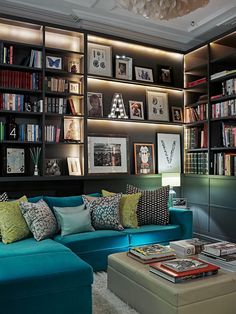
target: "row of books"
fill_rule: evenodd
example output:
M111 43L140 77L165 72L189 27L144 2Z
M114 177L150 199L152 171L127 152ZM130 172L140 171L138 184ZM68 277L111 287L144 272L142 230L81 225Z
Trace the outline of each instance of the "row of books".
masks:
M20 124L19 127L19 139L20 141L24 141L37 142L41 140L41 127L37 124Z
M186 148L188 149L203 148L207 148L208 144L208 126L205 122L203 125L204 126L199 126L188 128L186 128Z
M54 142L58 143L60 140L60 131L61 131L60 127L53 125L46 125L45 128L45 138L46 142Z
M16 94L2 93L4 94L0 94L0 110L5 110L21 112L27 111L28 112L42 112L43 108L43 100L38 99L34 97L30 97L25 95Z
M65 93L63 92L69 92L69 81L66 79L59 78L53 77L47 77L45 78L46 82L46 86L48 91L59 92Z
M187 87L192 87L205 83L207 79L208 78L205 77L198 79L191 82L189 82L187 83Z
M7 45L7 46L2 42L0 42L0 63L7 64L13 64L13 45Z
M185 108L185 122L187 123L191 123L199 121L206 120L208 117L208 105L207 103L205 104L200 104L195 107L189 107Z
M222 122L222 138L223 146L226 147L236 147L236 124L230 124Z
M222 77L235 73L236 73L236 69L232 69L234 70L226 70L220 71L211 75L210 77L211 79L212 80Z
M31 67L42 68L42 51L32 49L31 52L29 63L29 65L27 66Z
M188 174L208 174L208 153L206 152L199 152L195 153L187 153L185 159L185 173Z
M216 175L220 175L235 176L236 174L236 154L232 153L226 153L220 152L214 154L213 163L213 174Z
M212 118L217 118L235 116L236 114L236 99L232 99L232 100L225 101L218 103L212 104Z
M45 112L51 113L66 114L67 110L67 99L65 98L47 97L45 97Z
M19 88L35 90L41 90L42 88L42 81L41 74L39 73L34 73L18 71L6 70L0 70L0 85L1 87L12 88Z

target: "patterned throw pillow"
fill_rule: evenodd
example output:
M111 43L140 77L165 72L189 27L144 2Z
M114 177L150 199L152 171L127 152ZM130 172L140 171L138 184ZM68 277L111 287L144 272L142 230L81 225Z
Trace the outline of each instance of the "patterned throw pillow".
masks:
M119 205L121 197L121 194L116 194L115 196L105 197L99 197L93 200L89 200L87 196L86 195L82 195L84 202L86 206L90 211L91 215L92 224L95 229L105 229L122 230L124 229L120 222L119 211Z
M56 219L51 210L45 201L41 200L36 203L24 202L20 202L20 209L25 219L30 230L33 234L34 238L38 241L44 239L53 235L57 232L57 223Z
M0 226L2 238L2 242L6 244L14 242L22 239L25 238L30 235L30 231L22 214L19 207L19 202L23 201L27 202L27 198L28 197L24 196L19 199L14 201L8 202L1 202L0 205Z
M137 228L138 226L137 213L137 208L139 200L141 196L141 193L137 193L133 194L122 194L122 196L120 201L119 212L120 210L121 223L123 227L130 228ZM109 196L117 194L115 193L104 190L102 190L102 194L104 197Z
M169 200L169 186L162 187L155 190L142 190L138 188L131 185L127 185L126 192L128 194L136 193L141 192L141 197L138 204L137 210L138 224L141 225L147 225L152 224L165 225L169 223L168 198Z
M0 197L0 202L4 202L8 201L8 196L6 192L5 192L1 194Z

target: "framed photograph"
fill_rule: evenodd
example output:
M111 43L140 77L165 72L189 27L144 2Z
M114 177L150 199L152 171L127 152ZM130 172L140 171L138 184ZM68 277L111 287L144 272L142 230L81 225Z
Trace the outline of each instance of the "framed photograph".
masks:
M116 78L124 79L128 80L132 80L132 58L124 56L120 56L116 55L116 63L115 67L116 71L115 70L116 76Z
M173 85L173 68L168 66L160 65L158 65L157 70L158 79L158 83L166 85Z
M62 160L60 159L45 159L45 175L52 176L60 176L61 174L62 164Z
M178 208L188 208L187 205L187 198L173 198L173 207Z
M153 77L153 70L150 68L146 68L135 66L135 79L139 81L152 82L154 82Z
M157 145L158 167L158 173L163 173L167 172L180 173L181 171L181 162L180 141L180 134L161 133L157 133Z
M46 68L51 69L62 70L62 58L57 56L51 56L47 55L46 58Z
M172 118L173 122L183 122L183 114L182 109L183 108L179 107L172 106Z
M88 92L87 94L87 98L88 116L91 117L103 117L103 108L102 93L92 92Z
M68 170L69 174L70 175L74 175L78 176L81 175L81 170L80 159L77 157L67 157Z
M154 144L140 143L135 143L134 146L134 150L135 170L135 174L154 174L155 172L155 168L154 149Z
M94 174L117 173L128 173L128 155L127 150L128 146L127 141L127 137L103 136L88 136L88 170L89 174Z
M129 103L130 115L130 119L144 120L144 113L143 106L143 102L139 101L130 100Z
M69 60L68 65L68 72L73 73L80 73L80 60Z
M25 149L21 148L6 148L6 173L7 175L16 174L25 174Z
M148 117L149 120L164 121L169 121L169 112L168 99L168 95L167 93L152 91L150 90L146 92L147 105Z
M80 119L81 118L71 117L64 117L64 140L69 141L80 141L81 139Z
M111 77L112 75L112 62L111 58L112 54L112 50L110 46L103 45L94 43L89 43L88 46L88 73L91 74L99 75L103 76L107 76Z
M80 83L76 82L69 82L69 93L78 94L80 93Z

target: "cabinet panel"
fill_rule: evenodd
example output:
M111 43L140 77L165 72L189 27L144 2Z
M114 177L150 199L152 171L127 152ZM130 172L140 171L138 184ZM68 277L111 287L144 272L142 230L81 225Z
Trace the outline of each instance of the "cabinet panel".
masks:
M210 205L213 206L215 205L220 206L227 208L231 208L231 209L235 208L235 198L236 184L236 180L229 178L224 178L220 177L222 178L210 178Z

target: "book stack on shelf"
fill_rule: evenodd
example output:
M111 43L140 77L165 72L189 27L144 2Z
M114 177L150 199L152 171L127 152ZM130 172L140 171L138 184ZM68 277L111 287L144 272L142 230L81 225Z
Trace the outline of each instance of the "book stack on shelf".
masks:
M186 128L186 143L187 149L203 148L207 148L208 140L208 127L206 123L205 123L200 127L196 127Z
M208 174L208 153L206 152L193 152L191 153L187 153L185 159L185 173L190 174Z
M208 78L205 77L198 79L187 83L187 88L189 88L197 86L201 84L206 83L207 79Z
M174 249L171 248L167 246L165 246L158 244L154 244L152 245L148 245L139 247L135 247L129 250L130 251L126 254L130 257L144 264L148 264L154 262L172 259L176 256Z
M211 80L213 80L224 77L228 75L236 73L236 69L232 69L234 70L225 70L218 72L215 73L210 76Z
M214 154L213 167L214 174L216 175L235 176L236 174L236 153L226 153L220 152Z
M182 257L190 256L195 255L201 253L204 248L205 245L209 243L209 242L197 238L194 238L190 239L176 241L172 241L169 243L170 247L170 248L174 249L177 256Z
M0 86L3 88L12 88L29 89L34 91L38 91L42 90L42 80L41 73L35 73L11 70L0 70Z
M184 282L187 280L195 279L199 278L206 277L217 274L220 267L203 261L192 257L188 258L174 259L173 260L161 262L151 263L149 271L157 275L174 283L179 283Z
M236 270L236 243L229 242L225 241L221 241L219 242L205 245L205 246L203 250L200 255L199 253L199 258L206 262L212 263L225 269L229 271L231 271L235 272Z

